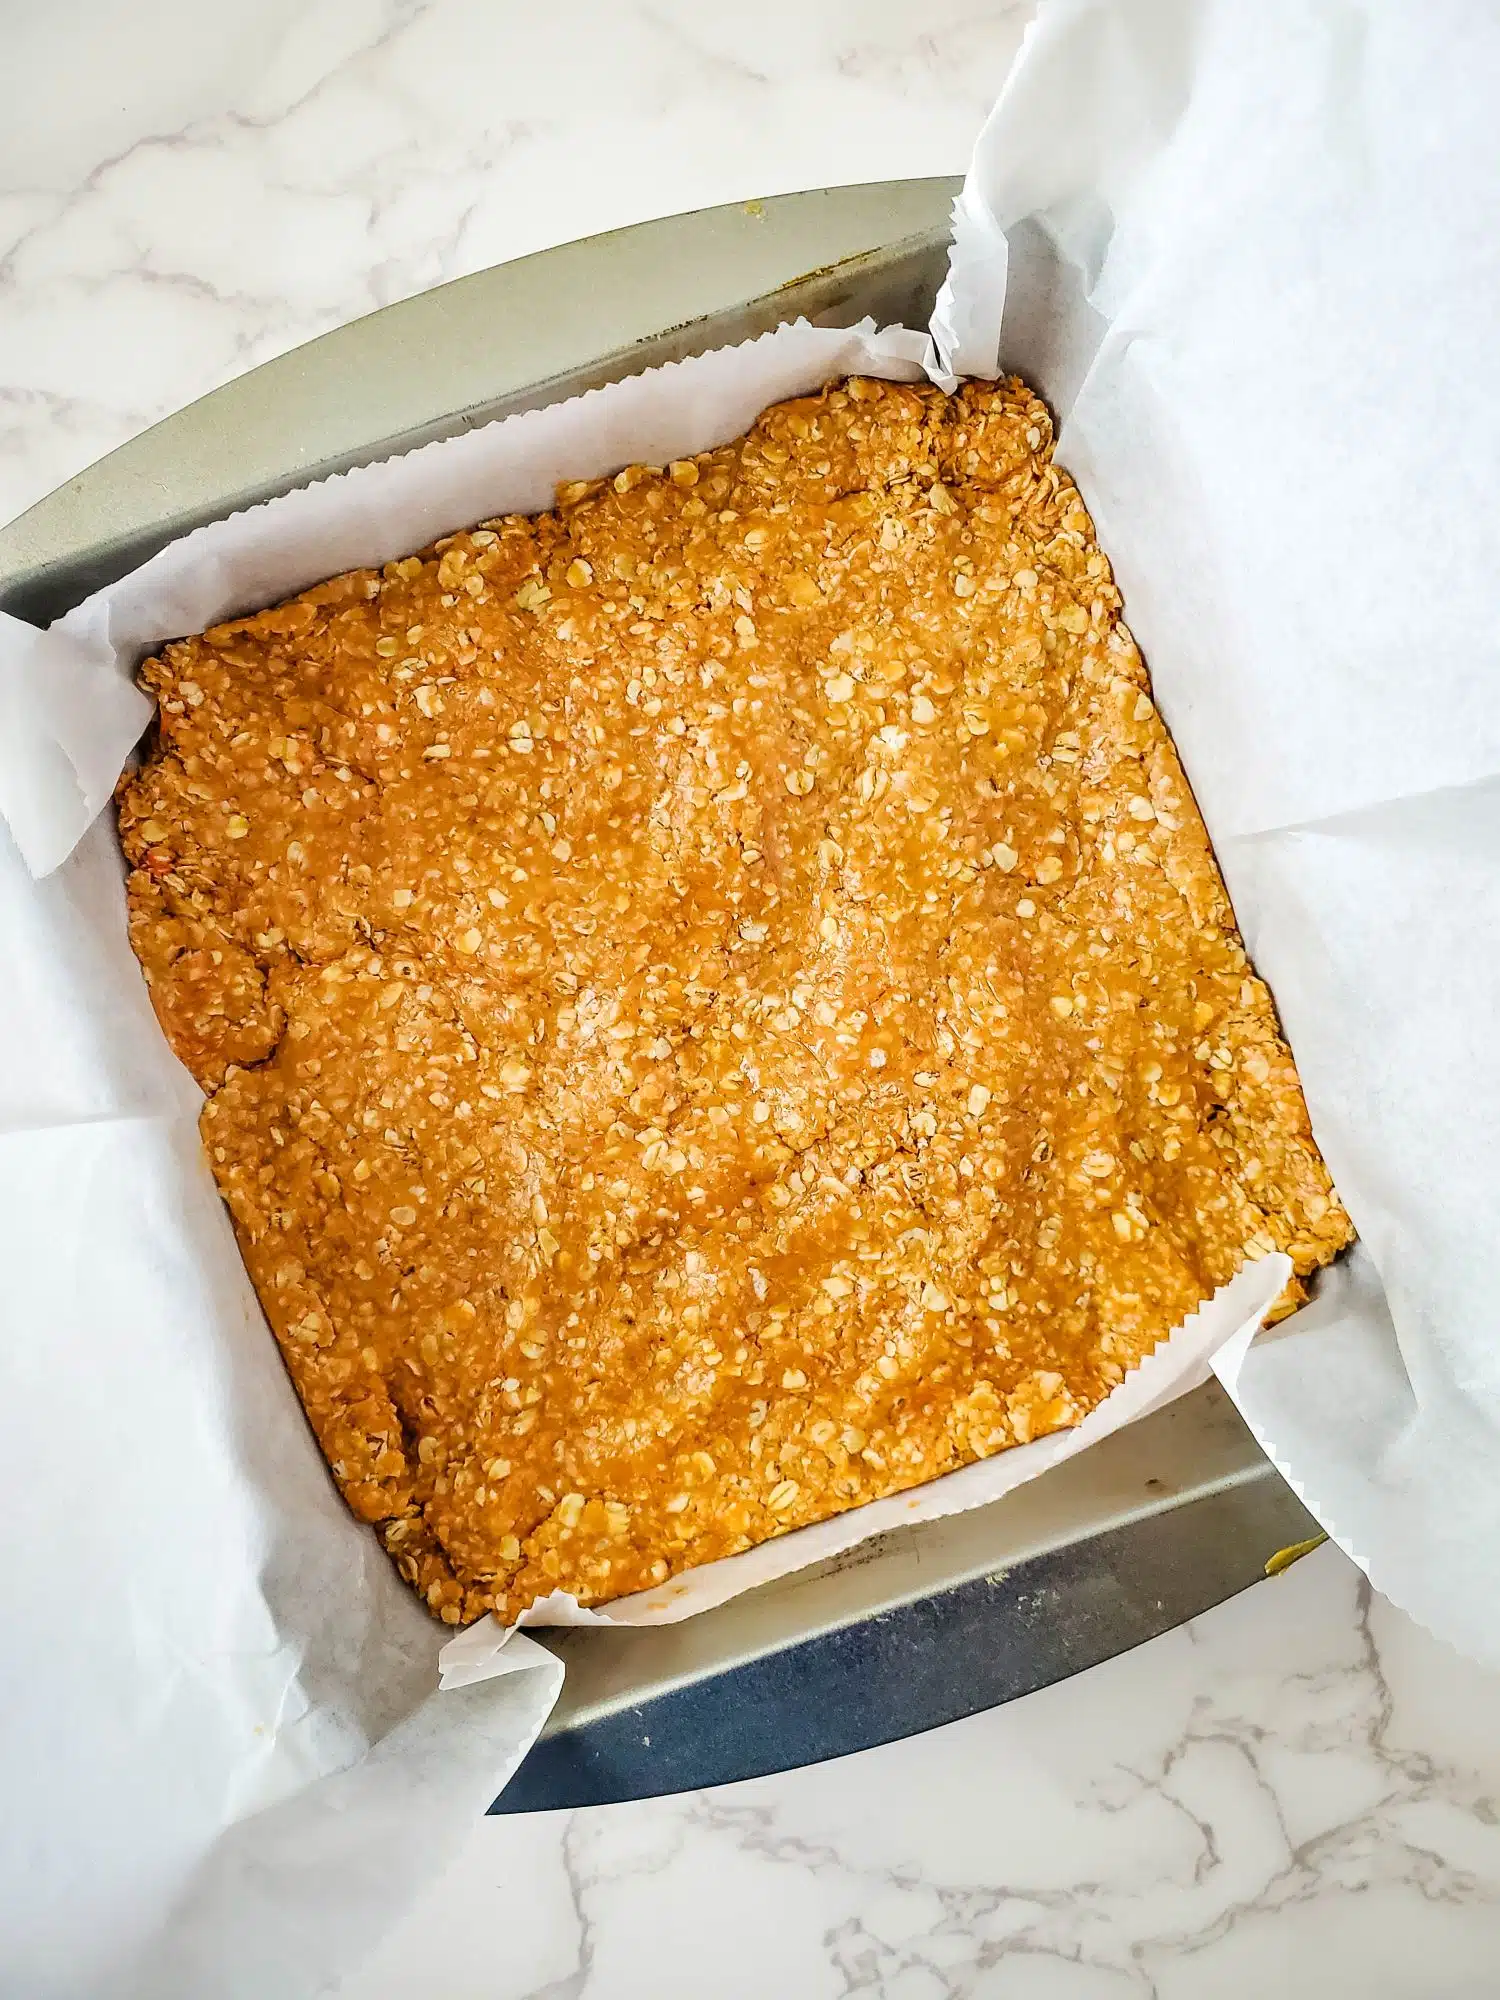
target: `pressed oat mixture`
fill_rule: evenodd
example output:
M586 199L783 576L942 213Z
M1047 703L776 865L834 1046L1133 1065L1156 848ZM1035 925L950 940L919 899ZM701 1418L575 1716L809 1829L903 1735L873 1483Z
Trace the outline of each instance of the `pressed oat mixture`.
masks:
M170 1042L208 1094L202 1134L254 1280L337 1482L443 1620L511 1614L554 1586L604 1600L1076 1421L1248 1254L1282 1247L1305 1275L1349 1240L1265 988L1247 964L1204 833L1076 488L1053 463L1047 411L1016 381L958 394L860 381L768 410L748 437L689 461L564 490L555 514L504 520L165 649L143 672L160 701L159 741L119 795L134 941Z

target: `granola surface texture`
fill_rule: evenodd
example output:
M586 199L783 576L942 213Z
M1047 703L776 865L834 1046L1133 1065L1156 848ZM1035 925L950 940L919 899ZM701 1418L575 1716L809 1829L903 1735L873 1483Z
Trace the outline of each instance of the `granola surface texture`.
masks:
M514 1614L554 1587L598 1603L1076 1422L1246 1258L1276 1246L1307 1276L1349 1241L1268 992L1247 962L1204 830L1077 490L1053 460L1049 413L1018 381L940 391L858 380L767 410L747 437L683 462L562 489L554 513L499 521L165 648L142 672L160 707L151 755L119 788L133 942L170 1044L207 1094L201 1134L254 1282L336 1481L438 1617Z

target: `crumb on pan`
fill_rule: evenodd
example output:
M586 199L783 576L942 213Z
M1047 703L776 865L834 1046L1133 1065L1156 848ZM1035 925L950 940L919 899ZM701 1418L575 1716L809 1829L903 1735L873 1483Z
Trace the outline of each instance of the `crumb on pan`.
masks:
M1054 462L1047 410L1017 381L941 392L858 380L768 410L747 437L685 461L564 488L553 514L501 520L167 648L143 672L161 707L154 753L120 788L133 939L170 1043L208 1094L202 1135L256 1286L338 1484L440 1618L507 1617L555 1586L602 1601L1075 1422L1248 1255L1282 1248L1305 1277L1349 1240L1266 989L1247 962L1204 831L1076 488Z

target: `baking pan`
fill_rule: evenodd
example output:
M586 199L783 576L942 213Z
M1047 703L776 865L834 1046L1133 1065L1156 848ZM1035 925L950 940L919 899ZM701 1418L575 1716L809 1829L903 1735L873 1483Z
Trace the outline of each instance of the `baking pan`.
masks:
M1207 1386L985 1509L899 1530L681 1624L630 1631L581 1629L545 1635L567 1664L565 1691L541 1741L493 1811L523 1811L648 1796L793 1767L915 1733L1052 1683L1167 1630L1257 1580L1274 1551L1315 1534L1317 1526L1267 1462L1217 1386ZM943 269L953 181L937 178L811 192L673 217L561 247L460 280L352 323L226 385L90 467L0 532L0 610L45 623L185 531L300 484L675 359L753 336L799 314L828 325L863 317L925 325Z

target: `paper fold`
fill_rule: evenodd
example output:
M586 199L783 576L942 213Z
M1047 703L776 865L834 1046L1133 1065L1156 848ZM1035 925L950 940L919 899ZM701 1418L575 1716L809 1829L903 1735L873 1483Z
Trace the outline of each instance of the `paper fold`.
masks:
M692 1569L664 1585L589 1609L561 1592L533 1604L518 1622L531 1628L584 1624L635 1627L672 1623L711 1609L748 1589L827 1560L876 1535L987 1505L1205 1381L1218 1351L1250 1340L1293 1273L1289 1259L1278 1254L1252 1261L1127 1375L1122 1383L1076 1427L1010 1449L919 1486L807 1526L740 1554ZM514 1634L487 1617L446 1643L439 1661L444 1688L469 1685L503 1668Z
M1492 553L1500 523L1500 395L1488 351L1500 295L1490 192L1500 160L1489 82L1500 68L1500 20L1474 12L1276 0L1251 10L1224 0L1060 0L1041 9L977 146L959 213L994 219L1010 236L1001 359L1036 381L1060 417L1059 456L1080 481L1216 847L1249 950L1277 996L1323 1151L1362 1237L1362 1249L1277 1336L1231 1343L1214 1364L1258 1439L1331 1533L1394 1601L1478 1658L1500 1661L1500 1340L1496 1336L1494 1221L1500 1210L1500 1078L1491 1025L1500 1013L1500 588ZM994 263L958 233L942 310L951 329L982 323ZM983 363L988 349L958 344L959 365Z
M1048 395L1208 822L1252 953L1277 994L1321 1141L1364 1244L1288 1327L1252 1338L1277 1270L1251 1268L1081 1426L592 1614L615 1624L678 1617L892 1523L983 1501L1216 1368L1257 1436L1333 1534L1399 1604L1480 1657L1500 1658L1500 1371L1490 1246L1500 1202L1500 870L1500 639L1495 562L1500 402L1488 348L1500 301L1491 200L1500 24L1475 10L1433 35L1417 11L1331 0L1049 0L1021 50L956 208L952 265L929 332L795 326L304 489L177 542L43 634L0 617L0 814L0 924L13 950L0 994L0 1045L25 1054L0 1076L0 1232L13 1334L0 1353L0 1438L24 1513L3 1650L3 1750L13 1806L8 1969L37 2000L89 1991L173 1995L311 1993L390 1919L543 1726L561 1671L533 1642L483 1628L443 1642L335 1494L280 1366L196 1143L197 1091L165 1050L125 937L118 851L98 812L147 715L130 677L148 647L486 516L548 505L555 481L683 455L741 433L764 405L844 375L1019 369Z
M107 818L91 825L150 713L131 678L146 649L347 568L395 557L463 522L549 505L557 481L680 456L741 434L767 404L857 371L917 380L926 334L796 324L738 348L703 356L335 478L196 531L82 605L46 633L0 620L0 806L25 852L0 828L0 931L13 949L0 994L0 1045L26 1054L0 1073L0 1237L13 1339L0 1350L0 1442L29 1530L10 1579L0 1743L13 1803L7 1877L26 1886L7 1928L7 1966L30 1997L118 1992L194 2000L206 1990L296 2000L374 1938L441 1863L447 1841L496 1794L546 1718L561 1680L556 1659L526 1640L485 1670L505 1688L438 1693L442 1628L429 1618L334 1490L249 1284L196 1137L199 1092L165 1047L125 934L121 857ZM78 1881L93 1882L89 1924L77 1924ZM37 1676L35 1634L49 1634L47 1673Z
M119 672L113 655L56 628L45 632L0 612L0 809L32 873L43 876L61 863L108 800L127 754L148 724L152 711L148 698Z

